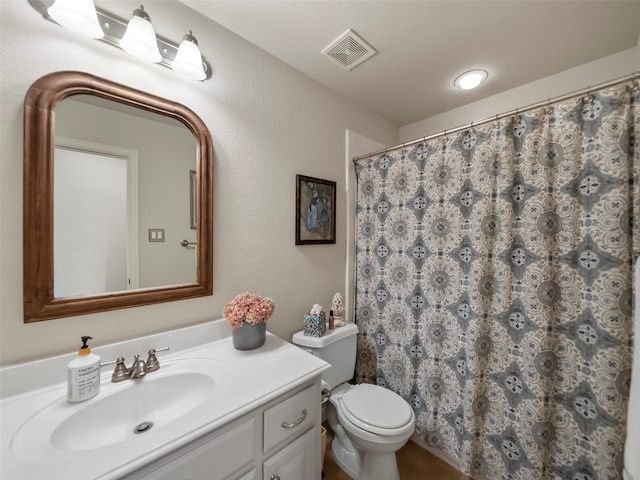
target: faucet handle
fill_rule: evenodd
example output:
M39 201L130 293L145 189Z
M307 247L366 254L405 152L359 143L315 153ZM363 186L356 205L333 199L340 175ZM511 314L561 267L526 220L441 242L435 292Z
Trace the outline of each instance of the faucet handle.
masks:
M125 365L124 361L125 361L124 357L119 356L116 361L116 366L112 375L112 382L119 382L128 379L130 371Z
M147 367L147 372L157 371L160 367L160 364L155 353L159 352L166 351L170 349L170 347L162 347L164 348L157 349L151 348L148 352L148 358L146 363Z

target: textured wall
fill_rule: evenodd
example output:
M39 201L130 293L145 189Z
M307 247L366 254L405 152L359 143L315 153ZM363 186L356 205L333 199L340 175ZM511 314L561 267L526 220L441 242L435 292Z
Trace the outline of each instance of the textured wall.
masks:
M3 365L76 350L80 335L91 335L99 345L218 318L226 300L246 289L273 297L277 309L267 328L285 339L302 327L301 313L316 301L328 306L335 291L345 291L346 239L345 129L349 128L387 144L397 143L398 129L386 120L349 102L178 2L152 2L146 7L159 34L176 41L191 28L213 69L213 78L203 83L184 80L166 68L138 62L114 47L77 36L41 18L26 1L0 2L1 85L0 166L0 311L1 361ZM22 140L23 98L30 85L38 78L53 71L80 70L182 103L196 112L210 128L214 143L214 296L30 324L22 323ZM337 244L295 247L295 178L296 173L337 181ZM127 18L139 2L99 2L115 13Z

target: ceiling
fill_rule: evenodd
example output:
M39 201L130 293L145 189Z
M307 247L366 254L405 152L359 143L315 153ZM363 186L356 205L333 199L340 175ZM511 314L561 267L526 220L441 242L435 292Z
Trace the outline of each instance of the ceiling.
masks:
M336 92L374 111L400 127L454 108L636 46L640 32L640 0L571 1L515 0L487 1L483 0L359 1L268 0L250 1L245 0L225 1L181 0L185 4ZM348 29L352 29L378 53L349 72L320 53ZM473 68L483 68L489 72L489 79L474 91L462 91L452 85L457 75Z

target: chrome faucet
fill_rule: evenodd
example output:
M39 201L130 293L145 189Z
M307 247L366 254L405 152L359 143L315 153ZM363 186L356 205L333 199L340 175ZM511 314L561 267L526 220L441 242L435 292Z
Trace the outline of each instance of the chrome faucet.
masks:
M135 355L134 358L133 363L129 370L130 370L129 378L133 380L143 378L147 373L147 366L144 360L140 360L139 355Z
M115 361L116 365L112 377L112 382L118 382L129 379L134 380L143 378L146 374L157 370L161 367L155 352L159 352L169 350L169 347L165 347L160 349L150 349L148 352L148 356L147 361L141 360L139 355L135 355L131 367L126 367L124 357L121 356ZM107 365L115 362L112 361L101 365Z

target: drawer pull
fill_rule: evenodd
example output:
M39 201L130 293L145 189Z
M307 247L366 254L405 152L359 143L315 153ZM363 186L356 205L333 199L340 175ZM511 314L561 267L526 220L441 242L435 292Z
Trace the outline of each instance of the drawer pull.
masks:
M276 475L277 474L273 474L270 476L270 480L280 480L280 476Z
M307 415L307 411L305 408L302 412L302 416L298 419L292 423L282 422L281 425L282 428L289 429L293 428L301 423L306 419Z

